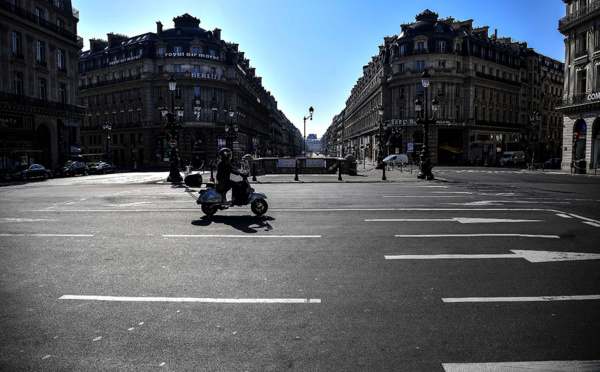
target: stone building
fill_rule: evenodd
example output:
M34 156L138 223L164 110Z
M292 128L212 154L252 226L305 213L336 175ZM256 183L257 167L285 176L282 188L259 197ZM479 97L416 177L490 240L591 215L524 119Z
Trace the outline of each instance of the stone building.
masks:
M84 116L84 109L77 105L77 55L83 45L82 39L77 36L78 11L72 7L70 0L0 0L0 172L5 173L17 164L40 164L49 169L53 169L72 156L79 153L79 125Z
M569 169L575 164L575 170L582 172L588 169L597 168L600 157L600 119L598 114L600 107L600 0L563 0L566 5L566 16L559 20L558 30L565 36L565 67L564 94L559 101L559 109L564 116L564 130L563 135L565 139L562 149L562 169Z
M181 166L190 164L196 167L216 162L220 148L230 146L234 152L234 159L239 160L247 153L257 156L276 155L297 155L299 132L277 107L277 101L262 85L262 79L236 44L223 41L220 29L206 30L200 27L200 20L187 14L173 18L174 28L166 29L158 21L156 31L132 37L111 33L106 40L90 39L90 50L82 52L79 59L80 85L80 103L87 108L86 118L82 127L82 147L86 153L105 153L118 167L168 166L169 136L164 129L164 112L174 107L180 114L179 118L182 129L177 138ZM167 83L172 76L176 81L176 91L170 92Z
M562 94L563 64L536 52L523 43L504 37L498 37L497 31L490 35L489 27L473 27L473 20L457 21L452 18L440 19L437 13L426 10L415 17L417 22L401 25L402 33L392 37L385 37L377 55L363 68L363 73L352 90L342 115L338 115L324 143L334 142L343 155L350 153L358 158L373 159L395 153L407 153L416 159L424 141L422 125L418 124L415 102L418 98L429 105L435 98L439 108L435 115L436 123L428 128L429 149L433 163L456 164L469 163L494 164L505 150L527 150L529 159L543 160L551 154L551 143L562 141L562 121L555 109L556 101ZM422 73L428 71L431 83L426 91L421 84ZM379 116L380 107L384 116Z

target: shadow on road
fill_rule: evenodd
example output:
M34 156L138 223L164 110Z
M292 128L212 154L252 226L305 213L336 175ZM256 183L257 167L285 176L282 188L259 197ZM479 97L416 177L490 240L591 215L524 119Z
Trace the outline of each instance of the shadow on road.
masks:
M247 215L245 216L211 216L213 217L204 216L199 219L192 221L192 225L196 226L205 227L214 224L221 224L228 225L242 232L250 234L256 233L260 231L269 231L273 230L272 225L268 222L276 220L272 217L264 216L258 217L251 215Z

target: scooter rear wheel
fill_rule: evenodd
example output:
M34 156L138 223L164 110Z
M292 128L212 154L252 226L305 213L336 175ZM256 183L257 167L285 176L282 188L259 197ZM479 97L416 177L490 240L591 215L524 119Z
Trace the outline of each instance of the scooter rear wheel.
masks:
M263 215L267 212L268 208L268 205L265 199L257 199L253 201L251 205L251 209L254 214L258 216L262 216Z
M218 210L218 205L214 204L203 204L202 203L201 208L204 214L208 216L213 216Z

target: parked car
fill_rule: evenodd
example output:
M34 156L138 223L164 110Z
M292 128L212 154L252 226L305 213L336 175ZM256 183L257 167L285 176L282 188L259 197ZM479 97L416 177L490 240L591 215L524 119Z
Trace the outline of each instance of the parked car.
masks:
M86 176L89 174L89 170L86 164L82 162L77 161L73 162L74 161L68 161L62 169L60 173L60 175L67 177L71 176L82 175Z
M394 165L398 166L399 165L405 166L409 163L408 156L405 154L393 154L395 155L390 155L383 159L381 163L377 165L377 169L381 169L386 165Z
M544 164L544 168L560 168L562 159L560 158L550 158ZM553 163L553 159L554 159L554 165Z
M46 179L52 177L52 172L41 165L37 164L30 165L32 166L25 165L21 165L16 168L10 175L10 179L17 180L21 180L25 181L29 179L40 178Z
M116 169L117 168L113 165L109 163L105 162L95 162L90 164L89 163L88 169L89 167L89 173L92 174L98 174L115 173Z
M513 164L513 165L525 163L525 155L524 151L507 151L502 154L502 155L500 159L500 164L502 165Z

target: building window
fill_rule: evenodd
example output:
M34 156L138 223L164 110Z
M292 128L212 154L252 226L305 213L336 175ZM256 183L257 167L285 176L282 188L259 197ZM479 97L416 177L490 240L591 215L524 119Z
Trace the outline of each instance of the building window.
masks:
M65 57L65 51L61 49L57 49L57 67L61 70L66 70Z
M19 71L15 71L14 74L14 94L21 96L23 95L23 73Z
M182 53L182 46L174 46L174 50L173 48L174 53Z
M211 49L210 51L209 49L209 55L211 56L215 56L216 55L215 51Z
M425 61L423 60L419 61L417 61L417 70L421 70L425 69Z
M22 57L22 37L20 32L14 31L12 33L12 49L13 55L17 56Z
M437 49L438 53L444 53L446 49L446 41L438 41L437 45Z
M447 67L446 66L446 62L445 60L442 60L438 61L438 67L443 68Z
M174 66L174 72L180 73L182 68L182 65L176 64Z
M193 47L192 50L193 53L197 55L201 54L200 47Z
M60 83L59 86L59 92L60 102L64 104L67 104L67 89L66 84L62 83Z
M587 89L587 73L584 69L583 71L578 71L577 76L577 84L578 84L577 88L577 92L580 93L585 93Z
M38 21L39 23L39 19L45 19L45 13L43 9L37 8L35 10L35 14L38 19Z
M38 64L46 64L46 58L45 43L42 41L37 40L36 45L36 60Z
M419 52L423 52L425 49L425 43L423 42L418 42L417 45L417 49Z
M160 57L164 57L164 47L159 47L158 50L158 56Z
M44 100L48 99L47 98L47 94L46 89L47 85L46 83L46 79L42 78L38 78L38 95L39 99Z
M403 44L401 45L400 46L400 55L403 56L406 54L406 46L407 45Z
M182 98L182 90L180 86L177 86L175 92L175 98L180 99Z

